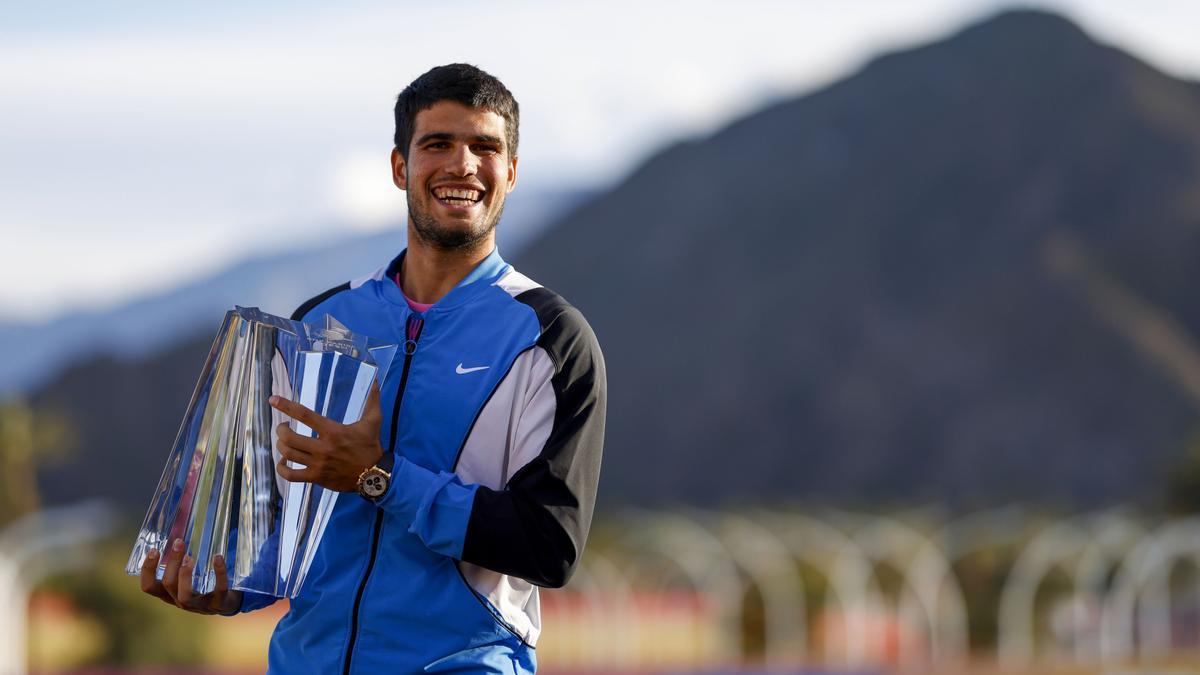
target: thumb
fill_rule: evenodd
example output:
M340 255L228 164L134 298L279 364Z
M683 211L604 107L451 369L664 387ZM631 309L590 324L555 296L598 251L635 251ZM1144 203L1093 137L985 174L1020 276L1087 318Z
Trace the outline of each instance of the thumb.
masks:
M377 381L373 381L367 398L364 405L364 409L360 421L366 424L377 432L382 424L382 414L380 404L380 389Z

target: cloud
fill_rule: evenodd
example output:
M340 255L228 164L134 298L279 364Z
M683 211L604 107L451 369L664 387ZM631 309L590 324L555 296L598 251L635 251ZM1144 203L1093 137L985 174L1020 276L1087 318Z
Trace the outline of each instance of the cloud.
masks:
M335 163L330 180L330 203L335 217L354 229L371 231L393 227L407 216L405 196L391 181L389 154L380 148L375 150L362 150L345 155Z

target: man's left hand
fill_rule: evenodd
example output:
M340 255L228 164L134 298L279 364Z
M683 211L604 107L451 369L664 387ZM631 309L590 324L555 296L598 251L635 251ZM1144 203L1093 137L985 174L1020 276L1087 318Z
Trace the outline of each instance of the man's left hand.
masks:
M340 492L356 491L359 477L364 470L376 464L382 457L383 451L379 441L379 433L382 421L377 383L373 383L360 420L350 425L345 425L329 419L297 403L275 396L269 400L271 406L315 431L317 436L312 438L296 433L286 421L277 427L277 448L282 456L275 467L279 475L289 481L313 483ZM295 470L287 465L288 460L305 467Z

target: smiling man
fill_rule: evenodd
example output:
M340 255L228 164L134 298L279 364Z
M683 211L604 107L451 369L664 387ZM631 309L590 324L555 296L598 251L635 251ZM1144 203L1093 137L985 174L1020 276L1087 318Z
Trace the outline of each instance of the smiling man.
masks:
M278 427L278 472L285 478L358 494L340 498L303 589L277 627L269 649L271 673L534 672L534 647L541 629L537 586L562 587L579 561L591 521L601 457L606 398L604 363L593 333L577 309L506 264L495 248L495 231L507 195L516 185L519 111L515 99L499 80L471 65L455 64L431 69L403 90L396 103L392 176L408 199L408 248L374 273L320 294L297 309L294 318L314 321L328 313L357 333L395 340L404 347L358 424L341 425L287 400L272 400L273 406L317 431L317 439L298 436L286 424ZM153 579L157 560L149 557L142 574L143 590L190 611L229 614L265 607L274 598L228 590L223 572L212 594L192 595L190 565L181 544L169 551L161 584ZM306 468L290 469L288 459Z

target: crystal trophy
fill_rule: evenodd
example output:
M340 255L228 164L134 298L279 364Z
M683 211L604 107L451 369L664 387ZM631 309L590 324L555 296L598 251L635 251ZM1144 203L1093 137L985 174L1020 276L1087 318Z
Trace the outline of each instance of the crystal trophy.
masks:
M126 567L126 573L136 577L150 549L160 551L157 577L161 579L169 543L180 538L195 562L192 584L195 593L211 592L217 579L212 564L215 555L225 555L230 588L290 598L299 593L339 494L318 485L287 481L277 475L276 426L287 421L297 433L314 438L315 431L273 409L267 400L273 395L290 399L332 420L348 425L360 419L373 380L382 384L398 345L353 333L327 314L320 326L269 315L255 308L237 308L227 312L210 351Z

